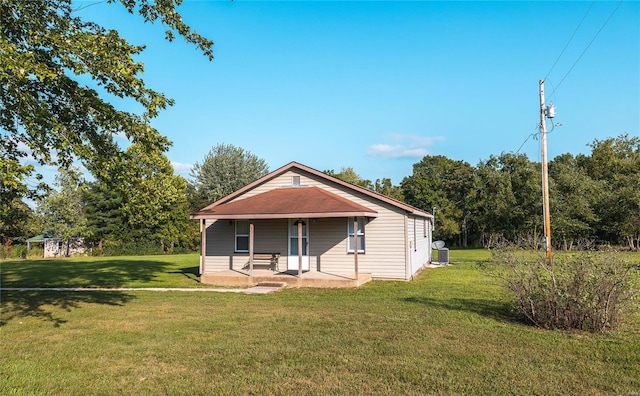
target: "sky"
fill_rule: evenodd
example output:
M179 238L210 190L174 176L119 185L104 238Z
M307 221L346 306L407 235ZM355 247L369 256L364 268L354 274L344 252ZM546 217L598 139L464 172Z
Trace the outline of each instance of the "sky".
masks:
M563 153L590 154L589 143L625 134L640 136L640 2L518 1L499 2L423 1L398 2L378 1L186 1L178 9L190 27L215 42L213 62L179 37L170 43L165 40L162 26L142 23L141 17L128 14L121 5L79 1L77 15L117 30L132 44L146 44L146 49L137 59L145 63L144 80L148 86L175 99L175 105L153 120L152 125L174 143L167 154L177 173L189 178L189 169L219 143L234 144L265 160L272 171L294 160L318 170L336 170L350 166L364 179L390 178L395 185L412 173L412 166L426 155L440 155L474 164L504 152L523 153L532 161L541 161L538 124L540 120L539 81L545 79L546 102L556 105L556 117L547 124L549 160ZM133 102L117 101L119 109L141 112Z

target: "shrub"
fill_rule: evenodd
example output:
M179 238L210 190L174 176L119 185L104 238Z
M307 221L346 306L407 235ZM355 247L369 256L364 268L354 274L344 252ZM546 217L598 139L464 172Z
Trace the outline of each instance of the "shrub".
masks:
M11 254L11 258L17 259L18 258L23 259L27 257L27 246L25 245L15 245L12 247Z
M518 310L534 325L548 329L576 329L596 332L614 328L619 324L625 313L637 309L634 299L638 292L638 273L631 264L621 259L616 251L598 252L583 252L555 255L550 265L544 255L538 255L530 250L520 249L516 246L504 246L494 250L494 258L499 270L493 273L498 276L506 288L513 293Z
M43 247L39 246L35 246L37 247L32 247L29 251L26 256L28 258L33 258L40 259L44 257L44 251Z

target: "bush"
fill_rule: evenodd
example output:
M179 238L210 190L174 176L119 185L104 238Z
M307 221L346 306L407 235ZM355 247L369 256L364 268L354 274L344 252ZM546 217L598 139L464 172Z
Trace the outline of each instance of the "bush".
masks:
M27 257L27 246L25 245L15 245L12 247L11 254L11 258L16 259L21 258L19 259L23 259Z
M26 256L28 258L33 258L40 259L44 257L44 251L43 247L39 246L35 246L37 247L32 247L29 251Z
M597 332L615 328L626 313L637 309L634 299L638 293L638 273L631 264L621 259L616 251L600 252L584 252L555 255L550 265L544 255L537 255L530 250L523 250L513 246L508 246L495 249L494 257L498 270L494 274L498 276L506 288L513 293L518 310L534 325L548 329L576 329Z

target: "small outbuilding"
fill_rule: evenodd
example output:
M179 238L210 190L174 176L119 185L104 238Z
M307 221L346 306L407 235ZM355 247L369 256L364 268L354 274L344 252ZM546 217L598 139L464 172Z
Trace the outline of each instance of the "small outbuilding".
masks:
M433 224L433 215L373 191L341 180L296 162L291 162L191 215L200 221L201 237L200 275L203 283L225 285L249 285L271 280L281 280L301 286L321 287L357 286L371 279L409 280L430 262Z
M31 250L32 244L37 243L42 243L45 258L52 257L72 256L75 255L83 254L88 250L84 238L80 237L71 238L65 242L60 238L56 238L51 232L46 232L46 233L35 236L26 240L27 244L27 251Z

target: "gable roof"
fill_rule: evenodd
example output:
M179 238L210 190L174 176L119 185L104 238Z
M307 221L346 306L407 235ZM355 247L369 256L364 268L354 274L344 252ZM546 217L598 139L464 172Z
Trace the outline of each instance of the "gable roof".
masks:
M293 188L278 188L251 197L217 205L211 205L192 215L192 218L241 219L245 218L249 219L295 217L312 217L316 218L327 217L355 217L359 216L372 217L377 217L377 212L344 198L317 187L295 187Z
M294 217L328 217L357 216L378 217L376 212L346 199L316 187L300 187L275 189L252 197L233 201L252 189L288 171L295 169L311 174L330 183L339 185L356 192L386 203L413 215L433 219L432 215L405 203L362 187L344 181L296 162L292 162L279 168L213 203L190 216L192 219L215 218L261 218L255 216L271 216L265 218L281 217L285 214ZM317 206L300 207L304 216L294 216L294 206L287 207L285 203L278 205L270 204L270 199L277 197L284 200L285 193L297 195L299 199L288 201L290 205L301 204L308 200ZM320 213L320 207L324 207L328 211ZM270 210L277 213L259 213ZM258 204L263 205L263 209L258 209Z

